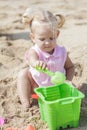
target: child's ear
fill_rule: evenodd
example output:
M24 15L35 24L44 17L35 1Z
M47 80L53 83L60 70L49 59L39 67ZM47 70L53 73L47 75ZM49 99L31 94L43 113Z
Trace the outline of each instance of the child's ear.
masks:
M34 38L35 38L33 33L29 33L31 34L29 35L32 41L33 42L34 42Z
M60 32L61 31L57 30L57 38L59 36Z

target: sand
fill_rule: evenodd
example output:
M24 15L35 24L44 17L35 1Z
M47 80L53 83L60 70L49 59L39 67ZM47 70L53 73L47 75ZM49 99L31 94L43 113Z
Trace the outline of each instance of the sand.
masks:
M85 97L83 101L82 99L81 112L79 127L78 128L74 128L71 130L87 130L87 109L86 111L87 105L87 11L87 0L49 0L51 1L43 0L45 1L37 0L31 0L33 1L25 0L19 0L21 1L15 0L13 3L13 0L0 0L0 117L3 117L6 121L6 122L2 129L4 130L8 127L13 127L24 128L30 123L34 125L37 130L49 130L45 123L41 121L39 109L37 105L33 105L30 109L29 112L25 112L22 110L22 106L17 95L17 76L19 71L23 68L28 67L25 62L24 59L24 54L27 49L32 45L32 43L28 36L29 34L28 26L24 26L21 21L22 15L26 8L33 6L34 7L36 6L48 9L54 13L60 13L64 15L66 20L65 24L61 30L60 31L60 36L58 39L58 43L65 46L70 57L75 65L75 75L73 79L73 82L77 85L81 85L81 90L85 95Z

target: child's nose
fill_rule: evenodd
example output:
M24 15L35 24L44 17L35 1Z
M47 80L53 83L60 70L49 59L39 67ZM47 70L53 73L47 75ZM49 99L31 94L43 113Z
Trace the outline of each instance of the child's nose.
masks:
M48 40L45 41L45 44L49 44L50 42L49 38Z

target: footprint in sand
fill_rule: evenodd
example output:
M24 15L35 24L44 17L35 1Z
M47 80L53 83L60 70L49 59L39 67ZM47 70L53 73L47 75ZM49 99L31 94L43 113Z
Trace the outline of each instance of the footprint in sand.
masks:
M77 77L81 77L82 75L83 68L81 64L77 63L76 65L75 63L75 76Z
M0 19L6 18L7 16L7 14L6 13L2 13L0 16Z
M0 63L0 67L4 66L2 65L4 64Z
M13 52L10 48L1 48L0 50L0 54L5 55L10 57L14 57L15 56Z

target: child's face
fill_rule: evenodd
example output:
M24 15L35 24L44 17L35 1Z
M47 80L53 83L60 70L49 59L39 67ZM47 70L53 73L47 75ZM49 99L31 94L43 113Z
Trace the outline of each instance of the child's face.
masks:
M37 25L36 26L32 34L31 33L31 38L34 43L37 44L38 47L43 51L51 54L52 53L53 53L54 48L56 44L57 36L58 38L59 30L58 32L55 28L54 30L51 25L43 24L44 25L39 24Z

